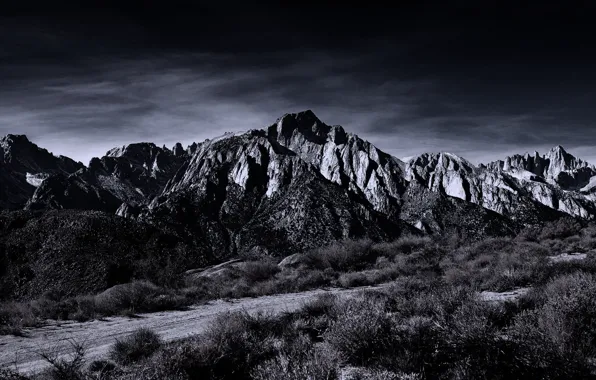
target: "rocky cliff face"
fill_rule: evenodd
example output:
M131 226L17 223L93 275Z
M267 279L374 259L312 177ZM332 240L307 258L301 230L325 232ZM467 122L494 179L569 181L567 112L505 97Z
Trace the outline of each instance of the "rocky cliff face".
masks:
M353 177L340 170L335 178L332 173L340 169L327 166L322 171L320 162L326 162L321 153L325 147L349 150L345 145L334 143L325 124L310 123L315 119L307 118L313 113L286 115L277 122L283 132L287 132L286 125L292 125L293 139L281 139L276 129L253 130L243 134L229 134L201 144L191 160L169 182L161 195L154 200L142 218L151 222L168 218L170 223L191 227L193 233L211 241L221 252L238 253L254 250L276 254L290 253L318 246L337 239L367 237L375 240L396 238L408 226L380 212L357 186L356 171L350 171ZM311 147L298 152L291 149L306 139L306 135L314 141L304 142ZM345 153L348 160L351 153Z
M72 173L85 166L64 156L57 157L29 141L25 135L10 135L0 138L0 208L9 209L15 209L22 208L38 186L49 176L55 174L65 174Z
M477 167L460 157L449 153L437 153L435 154L424 154L409 161L405 170L407 179L418 184L427 189L482 206L487 209L518 221L539 220L547 214L558 212L585 218L593 217L596 210L592 202L585 196L577 192L568 192L550 181L551 177L545 177L510 165L511 159L504 161L507 165L493 164ZM560 173L554 167L540 166L536 171L553 174L560 178ZM568 166L581 161L567 158ZM559 161L559 169L563 161Z
M407 185L403 172L404 164L400 160L381 151L373 145L350 133L346 133L341 126L329 126L320 121L310 110L301 113L284 115L274 124L267 129L268 136L298 155L304 161L314 166L320 174L330 181L364 197L378 211L391 216L398 214L401 195L405 192Z
M516 173L521 173L528 172L527 177L531 177L530 173L536 177L532 180L540 181L540 179L557 186L565 190L578 190L584 187L590 182L590 178L596 175L596 168L584 161L575 157L567 152L560 146L556 146L544 155L540 155L537 151L532 155L527 153L524 155L515 155L502 160L490 163L486 166L489 170Z

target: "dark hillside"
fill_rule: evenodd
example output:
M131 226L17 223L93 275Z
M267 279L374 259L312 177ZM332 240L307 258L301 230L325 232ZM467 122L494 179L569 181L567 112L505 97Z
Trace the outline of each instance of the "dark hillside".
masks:
M148 279L157 283L167 283L168 279L177 278L172 274L186 268L204 265L210 255L202 247L194 246L174 234L143 223L100 212L64 210L60 211L34 212L0 212L0 296L4 299L24 299L37 297L47 292L70 295L98 292L116 284L129 282L136 278Z

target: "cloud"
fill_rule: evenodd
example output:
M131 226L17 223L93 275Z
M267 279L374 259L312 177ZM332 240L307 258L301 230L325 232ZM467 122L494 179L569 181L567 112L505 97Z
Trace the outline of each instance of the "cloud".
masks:
M409 47L379 54L377 44L367 49L348 51L299 50L253 54L197 53L146 55L133 58L107 58L88 57L61 64L38 62L21 65L9 64L14 73L0 90L0 133L24 133L40 145L58 154L64 154L87 163L92 156L102 155L110 148L132 142L149 141L170 146L179 141L186 145L228 132L266 127L284 113L311 109L328 124L339 124L400 158L430 151L448 151L462 155L474 162L493 160L512 152L540 149L561 144L573 152L574 147L585 153L596 138L588 120L594 116L588 101L572 98L574 87L555 82L550 89L524 88L506 80L490 81L487 72L470 70L468 75L446 76L440 72L415 70L413 62L408 62Z

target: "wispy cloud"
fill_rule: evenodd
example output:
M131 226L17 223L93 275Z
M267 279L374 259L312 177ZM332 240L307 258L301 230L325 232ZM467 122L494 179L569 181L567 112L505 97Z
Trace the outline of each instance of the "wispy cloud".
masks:
M232 131L266 127L284 113L312 109L324 122L341 125L398 157L410 156L427 151L448 151L465 156L475 162L497 159L510 152L540 149L560 144L586 152L588 143L596 144L596 133L592 132L586 114L571 118L578 111L564 102L558 107L542 107L532 100L523 107L523 99L511 85L505 92L511 98L494 96L494 84L481 87L466 82L464 91L453 87L453 79L446 80L429 72L424 75L412 75L394 68L390 69L375 52L356 54L297 51L293 54L271 54L237 57L230 54L187 54L93 62L84 60L66 65L40 65L41 74L32 66L18 69L15 76L0 90L0 133L24 133L40 145L58 154L64 154L85 162L115 146L138 141L149 141L170 146L179 141L186 144ZM573 133L560 129L573 126Z

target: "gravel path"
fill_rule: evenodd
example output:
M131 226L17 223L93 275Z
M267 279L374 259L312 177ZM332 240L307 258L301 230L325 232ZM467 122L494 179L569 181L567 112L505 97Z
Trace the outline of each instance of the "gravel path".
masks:
M172 341L203 332L218 315L228 312L243 310L250 313L263 312L277 313L296 310L304 303L323 294L337 294L343 296L348 296L362 290L379 289L383 286L370 286L350 289L320 289L306 292L238 299L230 301L217 300L201 306L192 307L188 310L140 314L138 318L114 317L82 323L69 321L60 323L52 321L45 327L25 329L26 337L0 336L0 366L8 366L22 373L34 373L42 370L49 364L40 357L41 352L62 356L68 355L73 351L72 342L82 343L87 350L86 358L88 362L105 358L110 347L117 339L125 337L137 328L144 327L151 329L158 333L164 341Z

